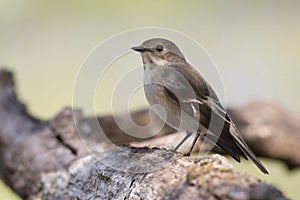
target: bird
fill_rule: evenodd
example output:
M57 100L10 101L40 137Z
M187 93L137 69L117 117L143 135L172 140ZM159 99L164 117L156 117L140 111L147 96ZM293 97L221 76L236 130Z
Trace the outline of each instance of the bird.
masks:
M141 54L144 71L144 90L147 101L151 105L160 105L155 107L154 111L160 118L164 119L166 123L177 130L184 130L187 134L178 144L174 149L175 152L192 134L195 134L192 144L188 152L183 155L190 156L196 142L199 138L203 139L206 138L211 142L221 148L238 162L242 156L246 159L250 158L257 167L265 174L269 174L267 170L252 151L246 143L225 109L222 105L217 95L211 86L196 69L189 64L177 45L171 41L163 38L153 38L145 41L140 45L132 47L131 49Z

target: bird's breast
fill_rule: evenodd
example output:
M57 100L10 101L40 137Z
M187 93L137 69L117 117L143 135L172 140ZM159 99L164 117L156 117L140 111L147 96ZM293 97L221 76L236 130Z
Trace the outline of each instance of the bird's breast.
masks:
M144 73L144 90L146 98L150 105L156 104L160 104L166 101L166 96L165 91L161 77L161 75L154 65L145 65L144 68L145 68Z

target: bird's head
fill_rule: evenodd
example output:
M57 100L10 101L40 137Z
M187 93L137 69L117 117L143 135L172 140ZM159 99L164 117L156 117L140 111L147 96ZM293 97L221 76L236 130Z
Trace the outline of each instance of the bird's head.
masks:
M184 57L183 55L177 46L172 42L168 40L160 38L155 38L144 41L141 46L138 46L132 47L133 50L141 53L144 65L145 64L164 65L170 63L186 62Z

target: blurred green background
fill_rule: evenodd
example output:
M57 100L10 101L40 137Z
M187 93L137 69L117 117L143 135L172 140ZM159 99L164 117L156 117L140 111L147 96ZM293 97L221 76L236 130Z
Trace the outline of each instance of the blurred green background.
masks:
M18 93L33 114L46 119L54 116L62 107L72 105L72 95L75 78L82 62L95 46L112 35L134 28L151 27L160 27L173 29L185 33L204 46L218 67L224 82L226 92L227 102L230 106L237 106L253 99L271 99L281 104L292 112L298 113L300 109L299 97L300 47L300 1L294 1L178 1L171 0L159 1L143 1L139 0L127 1L81 1L4 0L0 0L0 65L8 67L16 72L16 76L18 83ZM267 159L263 160L270 172L269 176L262 176L251 163L234 164L238 169L255 175L273 184L284 191L287 196L293 199L297 199L297 188L300 184L300 170L287 171L283 163ZM19 199L4 186L0 183L0 199ZM104 105L96 112L101 113L110 112L110 108ZM189 58L189 52L184 52L185 56ZM136 56L136 62L140 62L140 58Z

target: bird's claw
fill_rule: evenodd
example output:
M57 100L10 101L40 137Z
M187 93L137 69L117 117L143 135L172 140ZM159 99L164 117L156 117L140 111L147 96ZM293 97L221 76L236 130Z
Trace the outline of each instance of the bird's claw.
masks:
M191 153L189 151L188 153L184 153L183 156L185 156L190 157Z

